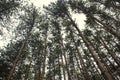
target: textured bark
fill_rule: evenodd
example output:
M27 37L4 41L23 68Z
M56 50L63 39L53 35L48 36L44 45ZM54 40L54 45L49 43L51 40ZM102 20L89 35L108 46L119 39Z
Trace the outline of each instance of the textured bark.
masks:
M60 55L59 54L58 59L59 71L59 80L62 80L61 71L60 59Z
M114 52L112 52L104 41L102 37L101 36L101 40L104 46L107 50L108 52L112 57L117 64L119 66L120 66L120 62L119 61L115 55Z
M118 59L117 58L117 57L112 50L111 51L105 42L102 36L100 35L98 35L99 37L98 41L99 39L100 41L105 48L106 48L108 52L117 64L119 67L120 65L120 63ZM99 32L96 28L95 26L95 30L98 32ZM96 39L96 37L94 35L93 37Z
M71 33L71 37L75 45L75 47L77 51L79 58L82 68L83 72L84 71L83 75L84 75L85 80L89 80L90 78L87 70L84 62L81 54L78 48L74 38L72 29L70 29Z
M104 65L102 64L99 58L99 57L93 47L94 46L91 46L89 42L91 41L89 40L88 40L86 36L84 36L77 26L72 19L68 13L66 13L66 14L71 21L71 22L76 29L79 33L79 34L83 40L90 52L98 66L101 71L103 75L106 80L113 80L111 76Z
M111 26L109 26L104 23L96 18L89 14L89 16L95 20L102 25L103 25L104 29L115 36L120 40L120 32L119 32L116 30Z
M61 54L60 58L61 56L61 58L63 71L63 76L64 80L66 80L66 76L65 71L63 58L62 55L62 51Z
M64 56L66 67L68 76L68 80L71 80L69 68L66 56L66 53L64 45L62 39L61 41L61 49L63 53L63 58Z
M7 80L11 80L11 78L15 70L15 68L19 59L20 59L22 52L25 46L27 41L29 38L30 34L29 33L27 37L26 37L24 42L23 42L21 47L18 53L18 54L15 59L13 63L13 65L12 69L11 69L9 74Z
M82 73L82 78L83 76L85 80L84 74L83 71L83 70L80 66L79 62L80 58L79 61L76 54L75 57L75 58L77 62L77 66L79 69L81 75ZM79 80L79 76L78 79Z
M60 39L59 40L61 52L64 58L66 67L67 72L68 80L72 80L70 75L69 66L66 55L65 46L64 45L62 36L60 26L57 25L58 34L57 32L58 35L59 33L59 37ZM55 26L56 26L56 25L55 24ZM65 75L65 77L66 77L66 76Z
M21 47L20 48L18 52L18 54L15 59L13 63L13 65L12 69L11 69L9 74L7 78L7 80L11 80L11 78L15 70L16 64L17 66L18 61L20 58L22 54L22 52L25 47L28 40L31 35L31 32L34 26L35 20L36 19L35 12L35 8L32 15L33 20L32 18L32 21L29 22L32 22L28 25L30 25L29 30L26 37L25 38L24 42L23 42Z
M48 34L47 36L47 31L46 29L45 38L45 43L44 52L43 56L44 54L43 63L43 67L41 76L40 80L44 80L45 72L46 62L47 50L47 38Z
M25 80L28 80L29 78L29 74L32 63L32 56L30 59L30 62L27 68L26 69Z
M115 5L114 2L115 1L111 2L114 4L110 6L114 9L120 10L119 6L120 8L120 6ZM98 0L99 1L95 1L98 2L103 5L104 5L105 7L104 2L102 2ZM116 0L115 2L117 2ZM120 2L119 1L119 3L120 3ZM108 2L108 4L109 4L109 3ZM106 5L106 7L107 7L107 6Z

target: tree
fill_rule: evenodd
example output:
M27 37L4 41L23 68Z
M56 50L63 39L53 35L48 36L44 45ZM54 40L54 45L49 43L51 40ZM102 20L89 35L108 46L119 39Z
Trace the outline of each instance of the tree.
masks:
M17 1L18 0L4 0L0 1L0 19L3 19L5 15L6 17L10 15L12 14L10 13L13 13L19 6L21 2L21 0Z
M91 44L90 40L85 36L84 36L77 26L74 22L70 16L68 12L67 6L63 3L66 3L64 1L60 1L58 0L58 2L55 4L53 4L54 7L50 7L50 6L53 6L51 5L50 4L49 9L48 7L46 8L50 13L51 11L52 15L56 15L58 18L58 16L63 17L63 14L65 16L66 15L76 29L79 33L80 37L81 36L87 47L91 53L97 64L103 74L106 79L108 79L112 80L112 78L107 70L106 70L104 65L100 62L99 57L94 49L94 48ZM65 12L60 12L63 11ZM59 2L59 5L58 3Z
M26 31L27 33L27 37L26 35L25 39L22 44L18 52L18 54L15 59L13 63L13 66L11 70L7 80L10 80L13 74L18 61L20 58L23 50L25 46L27 41L29 38L31 34L31 32L34 26L36 17L37 17L37 14L35 13L37 13L35 9L36 8L32 9L34 11L27 10L32 13L27 13L26 16L28 16L28 19L26 19L25 25L29 27L28 31ZM31 20L30 18L31 16ZM30 19L30 20L29 21L29 19ZM27 23L26 24L26 22L27 22Z
M78 1L74 0L58 0L52 4L51 2L48 6L44 6L46 13L42 13L38 11L41 9L35 7L33 4L21 8L22 12L19 16L18 21L19 23L14 30L15 37L11 41L5 48L1 50L0 55L0 79L13 80L23 80L21 79L28 80L119 80L120 77L119 72L119 64L120 60L119 55L120 50L119 47L119 27L118 29L119 23L119 10L118 8L120 4L118 0L113 1L111 0L98 0L100 1L88 0L87 1L81 0ZM81 30L77 24L72 17L71 12L76 13L82 14L86 15L85 25L85 29ZM112 5L107 5L106 2L110 3ZM10 0L13 1L15 0Z

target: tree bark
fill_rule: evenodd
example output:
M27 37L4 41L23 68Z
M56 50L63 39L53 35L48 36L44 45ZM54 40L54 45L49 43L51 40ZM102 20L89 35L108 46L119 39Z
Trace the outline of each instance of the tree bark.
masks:
M88 38L84 36L77 26L72 19L68 13L66 14L71 21L71 22L76 29L79 33L79 34L85 43L90 52L97 64L103 75L106 80L113 80L111 76L104 65L101 63L99 57L93 47L94 46L91 46L88 39L86 39Z
M47 32L48 28L47 27L45 34L45 43L44 52L43 56L44 55L43 63L43 67L42 71L41 78L40 80L44 80L45 73L46 63L47 50L47 36L48 36Z
M25 46L27 41L29 38L30 34L29 33L27 37L26 37L24 42L23 42L21 47L18 53L18 54L15 59L13 63L13 65L12 69L11 69L9 74L7 80L11 80L11 78L15 70L15 68L19 59L20 59L22 52Z
M88 15L95 20L102 25L103 25L104 29L115 36L120 40L120 32L116 31L118 30L113 29L113 27L111 26L107 26L107 25L96 18L89 14Z
M77 51L81 65L84 72L84 75L83 73L85 80L89 80L90 78L87 70L84 62L81 54L78 48L74 38L72 29L70 29L71 33L71 37L75 45L75 47Z

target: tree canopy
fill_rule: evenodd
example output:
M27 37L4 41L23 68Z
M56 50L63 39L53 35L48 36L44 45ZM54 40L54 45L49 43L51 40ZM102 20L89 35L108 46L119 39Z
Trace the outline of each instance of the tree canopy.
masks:
M120 80L120 16L120 0L59 0L52 2L47 6L43 6L45 12L41 12L40 8L37 8L34 4L29 4L29 0L25 6L25 0L2 0L0 3L0 26L4 28L8 31L12 30L11 34L15 36L11 38L11 41L7 45L0 49L0 80ZM72 18L72 14L76 13L80 15L84 14L86 17L84 29L80 29L80 27L76 21ZM4 37L4 31L0 30L1 37ZM12 23L12 19L14 23Z

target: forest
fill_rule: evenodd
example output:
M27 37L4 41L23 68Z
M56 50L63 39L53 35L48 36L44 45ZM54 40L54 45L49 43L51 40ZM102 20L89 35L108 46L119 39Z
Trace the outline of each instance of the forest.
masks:
M47 6L43 6L44 11L41 11L41 8L37 7L28 0L0 0L0 37L7 37L4 39L8 40L10 36L11 37L11 41L6 41L7 45L0 47L0 80L120 80L120 0L57 0L48 4ZM84 20L85 24L84 29L80 29L80 27L76 21L76 20L72 18L72 13L81 15L82 14L86 15L86 20ZM5 29L12 36L5 35Z

